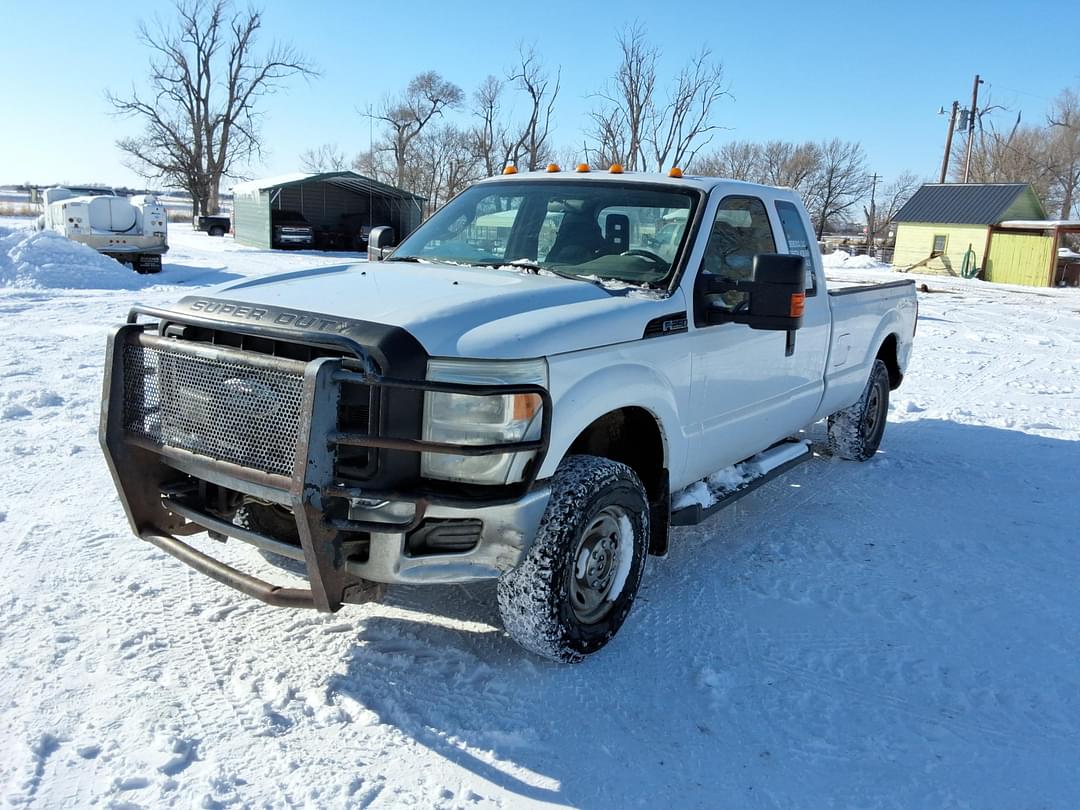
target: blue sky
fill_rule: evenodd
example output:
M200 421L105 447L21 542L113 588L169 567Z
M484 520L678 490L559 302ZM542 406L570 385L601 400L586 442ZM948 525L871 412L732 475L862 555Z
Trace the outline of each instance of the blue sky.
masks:
M551 67L562 66L563 88L557 110L556 144L580 145L592 93L618 64L615 34L625 24L639 19L662 52L662 69L672 75L691 52L706 43L723 62L734 98L720 106L719 121L731 129L718 139L816 139L836 137L863 142L871 167L887 179L908 168L927 178L937 175L947 122L937 108L970 98L973 74L981 73L995 102L1023 111L1025 121L1041 120L1051 98L1064 86L1080 86L1080 64L1074 43L1051 46L1064 21L1061 6L996 2L919 2L839 4L796 2L639 2L587 5L559 0L534 4L507 2L414 2L394 4L267 0L263 40L288 39L316 60L323 75L309 84L299 79L265 105L266 164L251 168L254 175L293 171L303 149L332 141L351 154L367 146L369 126L356 111L403 86L417 71L435 69L470 92L488 74L502 75L522 41L533 44ZM122 164L114 140L137 131L136 123L109 116L104 89L123 90L143 75L148 55L135 38L137 16L168 15L168 3L53 0L49 4L0 0L5 68L0 83L4 124L0 129L0 182L139 182Z

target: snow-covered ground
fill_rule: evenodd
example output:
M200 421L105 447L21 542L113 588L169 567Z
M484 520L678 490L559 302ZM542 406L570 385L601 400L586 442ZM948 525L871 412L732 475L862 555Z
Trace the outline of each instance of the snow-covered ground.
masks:
M52 288L55 271L0 295L0 802L37 807L528 807L1071 808L1080 800L1080 294L924 277L916 353L908 378L895 396L881 454L863 466L819 457L701 526L675 532L669 557L649 561L638 603L617 639L596 658L574 668L549 664L524 653L498 629L492 587L393 588L385 604L347 608L332 616L275 609L239 596L130 536L95 439L105 334L135 300L161 305L193 288L252 273L342 262L337 256L251 251L177 227L162 275L124 278L139 289L109 290ZM213 551L280 581L254 551L232 542ZM896 279L879 268L831 268L846 281Z

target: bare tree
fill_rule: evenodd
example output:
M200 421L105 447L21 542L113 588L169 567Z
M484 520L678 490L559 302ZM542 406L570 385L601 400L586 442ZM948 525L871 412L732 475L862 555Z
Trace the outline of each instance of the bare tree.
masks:
M1008 129L999 131L994 121L989 119L981 120L973 136L970 181L976 183L1031 183L1041 201L1049 207L1057 200L1056 180L1051 153L1051 131L1047 128L1022 124L1020 113ZM957 160L951 172L952 180L959 182L963 177L963 164ZM966 143L954 146L953 155L963 154Z
M638 166L638 159L629 147L630 136L619 107L611 106L592 110L590 116L594 122L590 135L592 142L591 150L586 146L585 162L592 162L598 165L608 166L618 164L629 170L636 170Z
M732 141L723 145L718 149L695 160L691 165L693 171L698 174L728 178L752 182L761 182L763 170L763 150L761 145L750 141Z
M348 161L343 151L338 148L337 144L327 143L315 148L305 150L300 156L300 165L304 171L312 173L321 173L345 170L348 166Z
M602 101L601 105L590 113L594 123L593 137L597 142L599 151L613 163L619 163L631 171L645 168L645 142L655 102L656 75L659 50L648 42L646 31L642 23L635 23L619 33L617 40L621 55L621 61L608 87L594 94Z
M1065 89L1053 100L1044 124L1022 124L1022 112L1018 112L1009 125L1000 128L991 113L1007 110L999 105L989 105L979 110L972 140L971 182L1015 182L1030 183L1047 209L1057 211L1060 218L1069 219L1078 207L1080 192L1080 97L1075 90ZM961 154L967 146L965 139L953 147L953 155ZM962 172L953 166L952 179L960 180Z
M510 150L509 158L515 165L524 164L524 168L530 171L538 169L548 161L550 150L548 142L554 106L561 86L561 71L557 71L553 80L533 48L522 46L519 50L519 63L511 70L508 78L526 95L529 101L529 116Z
M1060 190L1060 218L1064 220L1070 219L1074 209L1080 202L1080 97L1075 90L1065 89L1055 98L1048 119L1050 134L1049 150L1051 171Z
M443 124L426 130L415 140L408 181L411 187L427 199L429 211L435 210L478 178L482 167L472 147L471 134L467 131L451 124Z
M126 165L147 179L177 184L192 194L194 215L217 213L221 179L260 153L259 121L261 99L279 90L286 79L299 75L309 78L318 75L312 63L289 44L274 43L262 54L256 53L256 40L263 23L262 13L253 9L234 11L230 0L177 0L175 25L139 23L139 40L152 51L148 94L142 95L133 86L129 95L121 96L108 91L105 95L117 114L142 121L144 128L142 135L121 139L117 145L126 156Z
M920 179L916 174L907 171L902 173L882 189L875 202L874 211L864 205L864 214L866 218L868 235L871 240L883 239L888 232L889 227L899 210L920 186Z
M480 120L473 129L472 138L474 152L478 160L482 165L486 176L492 176L505 167L506 157L503 145L507 139L506 131L501 122L501 109L504 86L503 82L493 75L488 75L473 94L473 115Z
M860 144L853 142L846 142L835 138L819 145L820 161L818 168L805 182L804 197L815 222L815 228L818 239L822 237L827 223L845 214L869 192L870 180L865 163L865 155Z
M620 64L607 87L593 95L599 102L590 113L593 124L590 134L598 154L631 170L645 169L650 166L660 170L669 165L689 165L719 127L714 121L716 104L729 94L724 83L722 66L713 60L710 50L702 48L677 74L666 99L658 99L658 78L659 50L649 43L644 25L636 23L620 33L618 40L621 56Z
M719 126L713 123L714 107L722 99L730 95L724 83L722 66L711 59L711 51L704 46L679 73L673 90L666 104L653 110L649 120L650 130L648 140L656 169L661 171L665 166L688 165L693 162L698 150L709 143Z
M444 78L435 71L426 71L413 78L399 97L386 97L380 111L374 116L386 124L388 146L393 158L395 168L394 183L400 187L406 188L407 169L412 143L432 120L443 115L446 108L457 108L465 97L460 87Z
M358 173L366 177L391 185L395 180L396 167L394 165L388 148L381 148L376 145L372 148L359 152L352 162L351 168Z
M810 142L800 144L773 140L765 143L762 147L762 170L760 181L770 185L787 187L798 190L805 197L808 193L811 180L818 174L822 161L821 149L818 145Z

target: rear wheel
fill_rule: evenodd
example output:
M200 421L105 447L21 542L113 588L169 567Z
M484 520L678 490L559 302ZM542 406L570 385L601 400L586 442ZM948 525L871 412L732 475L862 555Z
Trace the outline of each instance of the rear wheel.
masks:
M225 229L220 226L211 226L208 231L208 235L212 237L223 237L225 233Z
M649 515L647 496L638 476L624 464L593 456L572 456L561 464L553 480L552 495L529 555L514 569L503 575L498 584L499 611L508 634L526 649L555 661L576 662L603 647L616 633L628 615L642 577L648 547Z
M874 455L880 445L887 421L889 397L889 373L884 362L877 358L874 363L870 376L862 395L856 403L828 417L828 441L830 452L834 455L847 460L866 461Z

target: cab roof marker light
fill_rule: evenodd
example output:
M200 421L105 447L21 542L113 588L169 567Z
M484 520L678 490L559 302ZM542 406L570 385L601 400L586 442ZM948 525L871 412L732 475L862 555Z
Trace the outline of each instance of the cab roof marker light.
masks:
M673 167L668 171L668 176L674 178L682 178L683 174L682 170L678 167Z
M504 169L502 173L504 175L511 175L518 173L517 167L512 164L508 164Z
M581 163L576 166L576 171L580 173L587 173L591 170L587 163Z
M615 163L610 166L609 171L612 174L620 174L624 171L622 165Z
M551 163L547 165L546 170L547 172L552 173L560 172L561 170L560 166L555 163Z

